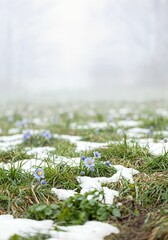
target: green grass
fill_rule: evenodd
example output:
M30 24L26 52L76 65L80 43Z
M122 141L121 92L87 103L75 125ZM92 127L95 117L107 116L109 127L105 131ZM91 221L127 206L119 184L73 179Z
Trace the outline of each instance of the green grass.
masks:
M49 130L53 133L81 136L83 141L100 142L117 141L119 140L118 144L111 144L106 148L100 148L96 149L101 153L101 158L95 162L95 171L93 172L87 170L82 161L78 167L71 167L66 164L58 164L50 165L56 156L64 156L68 158L85 156L89 157L93 157L93 151L76 152L76 146L69 141L61 139L52 139L48 141L38 135L34 136L14 149L6 151L0 151L0 163L11 163L11 167L8 171L0 168L0 214L11 214L15 217L28 217L39 220L46 219L52 219L61 225L67 225L82 224L88 220L96 220L108 222L117 225L121 231L119 235L112 235L107 237L106 240L115 239L125 239L146 240L153 236L150 240L168 239L167 225L168 213L168 152L161 156L155 156L150 153L147 148L142 148L133 140L131 145L126 137L118 136L116 128L108 127L105 129L89 129L85 130L71 129L71 123L84 124L88 122L102 122L107 121L108 111L111 107L110 105L101 105L93 107L95 114L88 112L88 106L79 110L75 110L71 119L67 110L59 114L59 120L54 123L53 118L56 111L54 107L47 110L48 122L39 127L29 122L27 128ZM87 198L87 194L83 196L79 195L80 187L76 179L84 170L85 176L98 177L111 177L116 171L112 166L108 167L104 164L108 159L112 165L121 165L134 168L140 171L140 174L134 177L135 183L131 184L127 181L123 179L116 183L106 184L109 188L119 191L120 195L118 201L123 204L116 209L116 202L111 206L107 206L101 203L95 196L91 202ZM56 149L43 161L48 161L48 167L44 168L45 177L47 184L43 186L38 184L32 173L25 172L19 167L15 169L13 163L21 160L35 158L36 156L26 154L25 147L44 147L46 146L53 147ZM153 131L158 130L165 130L168 125L167 118L156 115L154 109L147 110L143 109L139 111L139 119L142 123L141 127L148 128L153 127ZM15 122L26 117L31 118L26 111L23 115L19 113L14 114L13 121L8 122L6 117L0 118L0 128L3 129L3 135L7 135L9 129L15 127ZM67 189L75 189L78 194L65 201L60 201L51 191L52 187ZM25 238L15 235L11 240L30 240L48 239L47 235L40 235ZM128 117L133 118L134 114L130 112L124 116L114 118L115 122ZM33 117L39 116L44 117L47 115L40 110ZM162 133L154 137L155 142L163 138ZM137 108L133 108L137 112Z
M15 162L19 160L28 159L30 159L34 156L32 155L28 155L24 149L20 147L17 147L17 148L6 151L0 151L0 162L7 163L11 162Z

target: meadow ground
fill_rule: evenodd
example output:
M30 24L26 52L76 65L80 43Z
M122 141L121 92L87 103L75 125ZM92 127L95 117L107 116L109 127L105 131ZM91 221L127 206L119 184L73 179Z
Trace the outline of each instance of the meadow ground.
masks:
M42 239L79 240L102 239L111 240L115 239L120 240L168 240L168 107L167 103L154 102L149 104L141 103L137 104L89 103L54 105L39 105L8 106L1 109L0 126L0 240Z

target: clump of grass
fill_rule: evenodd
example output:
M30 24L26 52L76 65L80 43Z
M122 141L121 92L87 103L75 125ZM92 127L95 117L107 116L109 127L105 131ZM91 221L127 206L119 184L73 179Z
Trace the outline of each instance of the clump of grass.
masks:
M161 213L157 213L157 216L156 213L150 214L150 218L148 223L146 227L145 225L144 231L145 230L151 233L149 235L149 240L153 240L158 239L167 240L168 238L168 211L166 214L166 211L162 211Z
M141 126L143 128L148 128L153 127L153 130L165 130L165 129L168 125L168 119L165 117L156 115L156 114L153 115L149 117L145 117L147 118L142 119L143 123Z
M6 151L0 151L0 162L8 163L9 162L15 162L19 160L26 159L30 159L34 156L32 155L28 155L24 149L20 147L21 148L17 148Z
M32 147L30 148L37 147L43 147L48 146L56 148L54 149L56 150L52 152L55 153L57 155L70 157L74 157L79 156L79 154L75 152L76 148L75 144L74 144L67 140L62 139L58 139L52 138L48 140L38 135L34 135L29 139L23 142L23 144L19 147Z
M98 149L100 152L102 156L101 159L101 161L105 161L110 160L111 162L111 164L121 164L125 166L126 167L131 167L135 168L140 169L140 168L146 158L151 157L153 156L149 153L147 148L142 148L137 144L139 143L134 143L130 145L125 139L124 142L122 142L114 144L109 144L107 148L104 148ZM82 154L86 155L85 154L91 155L91 152L85 152Z
M79 171L78 168L72 168L66 165L66 166L59 164L55 169L53 168L45 168L45 176L47 180L47 182L50 186L58 188L71 189L79 188L78 181L77 183L76 176L79 175Z
M0 211L4 214L12 214L17 217L21 217L23 213L27 208L29 206L35 203L45 202L47 205L47 203L56 201L56 200L51 193L51 186L46 185L44 186L39 186L34 192L34 179L33 174L27 172L23 172L21 168L17 168L11 167L8 171L3 169L0 169L0 202L1 200Z
M143 159L143 163L141 163L141 167L140 168L142 172L151 173L159 172L163 172L167 170L168 168L168 152L163 155L156 156L152 156L144 157Z
M9 238L9 240L46 240L50 238L51 236L48 234L43 234L39 233L36 235L35 233L35 236L31 236L27 235L27 237L24 237L16 234Z

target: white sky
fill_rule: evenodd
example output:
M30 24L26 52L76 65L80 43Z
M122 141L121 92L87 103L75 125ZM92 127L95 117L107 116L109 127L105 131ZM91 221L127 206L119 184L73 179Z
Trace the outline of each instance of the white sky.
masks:
M9 81L14 84L25 88L40 89L74 89L94 87L95 84L103 85L105 80L107 85L119 83L133 84L145 79L150 82L155 78L155 82L162 81L167 82L168 77L167 70L168 50L165 50L168 43L168 20L167 16L168 4L167 0L61 0L0 0L0 84L4 86Z

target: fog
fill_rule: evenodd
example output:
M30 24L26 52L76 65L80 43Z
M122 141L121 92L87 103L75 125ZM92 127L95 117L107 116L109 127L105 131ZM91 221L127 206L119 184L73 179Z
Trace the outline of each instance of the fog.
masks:
M141 96L146 97L150 95L153 97L167 97L166 88L168 89L168 0L0 0L0 92L1 96L12 96L17 98L17 96L31 97L43 94L45 96L73 97L77 95L88 98L92 95L98 97L106 96L122 98L130 96L134 97Z

